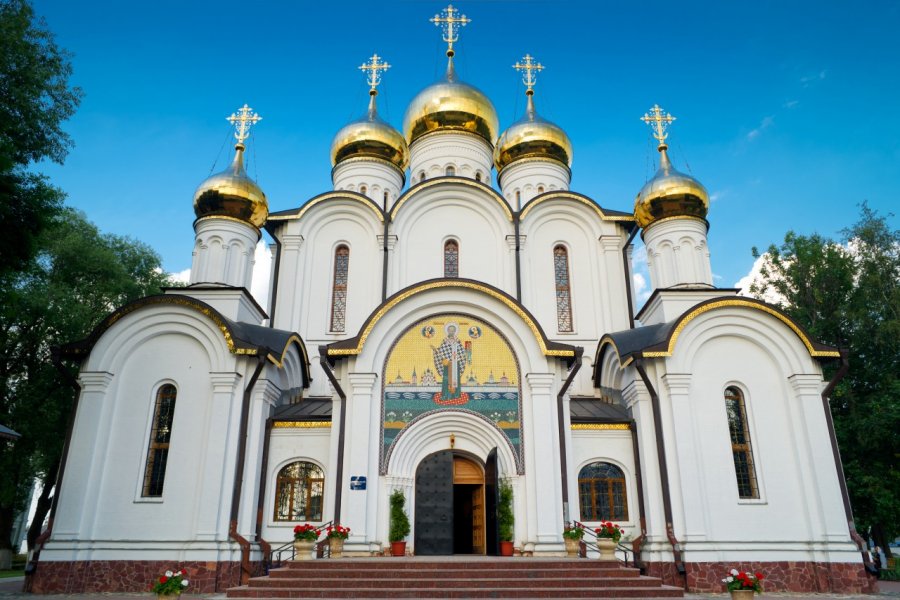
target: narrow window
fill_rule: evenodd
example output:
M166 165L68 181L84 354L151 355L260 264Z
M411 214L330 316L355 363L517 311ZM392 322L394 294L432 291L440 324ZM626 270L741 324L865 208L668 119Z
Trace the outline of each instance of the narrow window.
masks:
M521 209L521 192L516 190L515 194L516 202L517 209Z
M739 497L743 499L754 499L759 498L759 494L744 401L742 392L737 387L728 387L724 392L729 429Z
M361 185L359 189L360 193L364 195L367 193L367 186L363 185Z
M448 240L444 246L444 277L459 277L459 246L457 241L453 240Z
M449 167L446 167L445 174L448 176L455 176L456 174L455 167L451 166L447 166Z
M545 189L543 186L538 186L537 191L538 194L540 194L544 193Z
M317 522L322 521L324 486L324 475L321 469L313 463L300 461L289 464L280 470L277 476L275 498L274 521L294 521Z
M425 172L424 171L420 171L419 176L419 181L420 183L426 180Z
M569 265L567 249L561 245L554 248L553 255L558 327L558 331L563 332L573 332L571 305L571 296L569 272Z
M478 182L482 182L482 177L481 172L476 172L475 179Z
M383 194L383 201L385 209L386 209L389 199L389 194L386 190Z
M165 384L157 391L154 413L149 442L144 478L142 497L162 497L163 489L177 392L175 386L170 384Z
M603 462L598 462L587 465L578 474L579 499L582 521L628 521L627 499L624 474L620 468L612 464Z
M330 330L333 332L345 332L345 317L347 297L348 274L349 260L349 248L344 245L340 245L335 252L333 284L331 319L331 326Z

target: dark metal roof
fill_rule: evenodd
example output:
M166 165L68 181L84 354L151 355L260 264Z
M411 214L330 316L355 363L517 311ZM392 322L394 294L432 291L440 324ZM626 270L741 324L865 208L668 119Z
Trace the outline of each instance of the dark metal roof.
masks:
M5 425L0 424L0 439L17 439L21 437L21 435L9 428L4 426Z
M575 397L570 400L570 414L572 423L629 423L631 420L625 408L617 404L612 404L596 398L579 398Z
M276 408L272 418L276 421L306 420L311 421L330 421L332 417L332 398L306 398L297 403L285 405Z
M630 355L651 346L654 346L663 342L668 338L669 334L677 321L661 323L643 327L611 333L605 336L612 340L618 350L620 358Z

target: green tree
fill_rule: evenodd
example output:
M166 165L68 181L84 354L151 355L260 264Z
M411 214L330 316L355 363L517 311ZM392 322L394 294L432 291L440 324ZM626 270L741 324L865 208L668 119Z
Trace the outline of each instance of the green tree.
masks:
M25 0L0 0L0 233L0 274L23 268L36 250L37 237L62 206L63 194L49 183L45 177L32 171L34 164L47 159L62 164L72 143L71 139L62 129L62 123L74 114L82 94L80 89L69 86L69 78L72 72L69 54L57 46L43 19L36 18L30 3Z
M897 465L900 454L900 230L891 229L885 217L872 210L864 202L858 222L843 231L841 243L817 235L801 236L789 231L782 245L769 247L759 281L749 288L759 298L772 291L782 298L782 308L822 342L849 350L850 370L832 394L831 406L855 518L861 532L870 531L876 543L889 552L887 542L900 534L900 470Z
M42 481L44 489L28 539L32 544L50 507L50 490L54 483L75 390L65 382L73 379L77 372L61 373L51 359L51 347L83 339L99 321L113 309L131 300L157 292L167 281L157 254L141 242L100 232L83 214L71 209L62 209L37 239L37 253L26 269L0 278L0 421L22 434L22 438L14 443L0 443L0 543L0 549L9 549L13 516L22 509L35 477Z

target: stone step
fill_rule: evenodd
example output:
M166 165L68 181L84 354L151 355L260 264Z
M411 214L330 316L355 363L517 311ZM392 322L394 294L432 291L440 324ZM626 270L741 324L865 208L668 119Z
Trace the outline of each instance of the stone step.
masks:
M354 578L336 577L330 578L314 577L299 579L294 579L263 577L251 579L248 588L273 589L329 588L337 589L352 588L391 588L395 589L416 588L440 588L451 589L456 588L499 589L526 586L533 588L566 588L575 587L618 588L628 587L641 588L659 588L661 581L655 578L637 578L589 577L566 578L562 576L550 577L508 577L448 578L405 577L401 578L395 577L389 578Z
M382 587L377 588L365 587L336 589L318 587L290 588L233 588L228 591L228 598L253 598L259 600L285 598L352 598L356 599L371 598L414 598L422 600L428 598L513 598L521 600L528 598L679 598L683 596L683 589L665 586L642 588L629 587L603 588L590 587L540 588L518 586L498 588L464 588L442 589L420 587L403 589Z
M303 570L313 570L363 568L370 570L383 569L389 570L448 569L469 571L474 570L520 570L525 571L535 569L572 569L622 571L638 573L638 569L625 567L615 561L602 561L594 559L522 559L442 560L431 560L392 558L368 558L358 559L342 558L296 561L286 561L280 568Z
M341 577L346 579L365 578L393 578L402 573L403 577L421 579L466 579L495 577L513 572L517 578L529 579L546 578L600 578L637 579L640 572L636 569L579 569L575 568L539 569L508 569L499 567L495 569L459 569L451 568L446 565L428 565L428 568L408 569L371 569L360 566L349 568L327 568L323 569L311 568L307 570L292 568L282 568L270 570L269 577L275 579L296 579L312 577L323 577L332 572L339 572ZM322 565L325 561L316 561ZM331 563L336 561L326 561Z

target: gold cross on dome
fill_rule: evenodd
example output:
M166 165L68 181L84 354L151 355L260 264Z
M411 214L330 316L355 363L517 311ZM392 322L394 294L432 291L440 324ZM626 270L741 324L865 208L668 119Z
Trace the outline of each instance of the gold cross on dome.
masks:
M246 103L245 105L226 119L235 127L235 137L241 145L250 135L250 128L263 118L254 112Z
M528 91L531 92L536 83L536 74L542 71L545 67L538 62L535 62L533 58L530 54L527 54L523 57L522 62L516 62L513 66L514 69L522 73L522 80Z
M472 21L450 4L444 9L440 15L436 14L430 21L441 28L443 33L443 41L448 42L448 53L452 53L453 49L453 43L458 40L459 29Z
M359 69L365 73L367 77L367 82L370 86L371 90L375 90L377 86L381 83L381 77L383 73L388 70L391 66L386 62L377 54L373 54L369 61L362 64Z
M668 135L667 128L676 118L665 112L656 104L650 109L649 113L645 113L641 120L650 125L653 132L653 137L658 140L661 145L665 144L665 141Z

